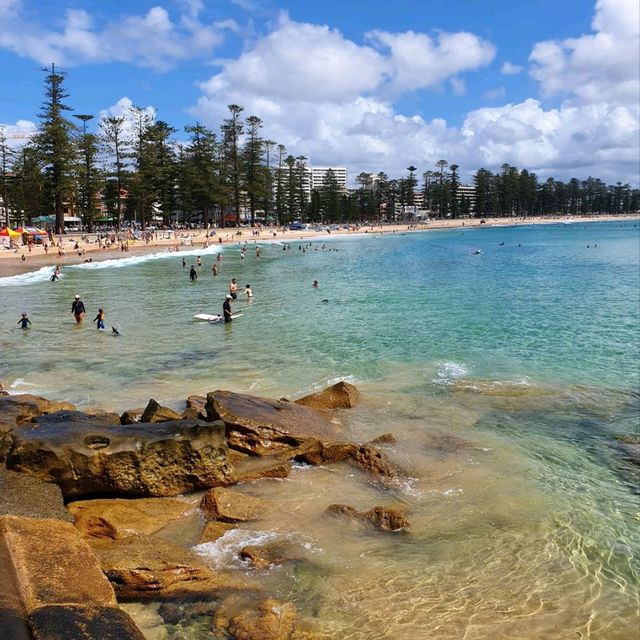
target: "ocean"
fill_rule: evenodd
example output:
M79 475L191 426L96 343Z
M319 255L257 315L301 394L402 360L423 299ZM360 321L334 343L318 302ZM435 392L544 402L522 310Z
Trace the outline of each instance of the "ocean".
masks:
M262 243L258 259L252 241L244 261L237 245L223 247L220 275L210 273L219 248L65 267L60 282L48 281L53 267L0 280L0 378L12 392L29 392L86 406L120 410L145 405L149 398L180 408L187 395L222 388L271 397L297 397L343 378L361 390L361 404L341 414L347 437L360 443L391 431L397 443L384 445L385 452L406 470L408 481L394 491L383 493L350 466L297 467L287 480L255 483L247 490L277 505L253 528L237 531L197 550L215 566L231 566L250 574L232 550L256 539L288 538L302 545L310 555L307 564L276 567L261 578L277 598L290 601L328 637L336 640L488 638L628 640L639 636L640 468L630 449L640 436L640 230L636 221L464 229L321 239ZM327 505L338 502L366 509L378 504L403 507L411 524L407 533L386 535L357 530L323 515ZM194 313L220 313L231 276L253 288L255 300L233 302L243 315L230 325L193 322ZM82 295L88 313L83 326L75 326L70 310L74 294ZM121 335L97 331L90 322L100 306ZM191 283L187 272L198 254L204 262L196 283ZM33 327L25 332L16 325L22 311L28 312ZM183 545L195 544L192 533L175 534Z

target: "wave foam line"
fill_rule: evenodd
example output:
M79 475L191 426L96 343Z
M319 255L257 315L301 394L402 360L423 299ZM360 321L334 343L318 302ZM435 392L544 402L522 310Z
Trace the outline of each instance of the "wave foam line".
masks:
M35 271L25 273L12 276L8 276L0 278L0 287L17 286L23 286L48 281L53 273L54 269L53 265L43 267Z

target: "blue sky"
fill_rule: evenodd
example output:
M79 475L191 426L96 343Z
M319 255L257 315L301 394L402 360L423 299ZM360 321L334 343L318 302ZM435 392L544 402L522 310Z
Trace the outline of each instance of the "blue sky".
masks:
M440 157L460 165L465 178L481 166L496 170L504 161L558 178L599 176L606 180L638 183L638 0L540 0L536 2L367 0L312 2L301 0L167 0L130 2L71 0L0 0L0 121L10 133L35 130L42 93L42 65L55 62L68 71L69 104L79 113L125 113L129 103L146 106L178 129L197 119L217 127L231 101L263 119L265 135L286 145L290 153L307 155L311 163L346 166L352 176L362 170L400 175L410 163L425 171Z

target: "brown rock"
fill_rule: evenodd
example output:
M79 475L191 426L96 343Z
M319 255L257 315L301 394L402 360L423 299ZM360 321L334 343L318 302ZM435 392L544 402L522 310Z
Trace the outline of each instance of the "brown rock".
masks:
M103 412L87 413L81 411L71 410L61 410L39 416L33 419L32 422L40 426L48 426L62 424L68 425L75 424L81 425L84 427L95 426L102 427L118 425L121 417L116 413L107 413Z
M4 468L0 468L0 515L13 515L40 518L53 518L62 520L71 521L72 517L64 504L62 493L57 485L43 482L28 475L15 472Z
M217 487L207 492L203 497L200 506L209 519L232 523L247 522L259 519L264 512L268 504L266 501L239 492Z
M158 424L96 428L75 423L25 426L12 434L12 446L7 458L8 467L31 475L45 481L57 483L66 497L104 494L131 497L163 497L229 483L231 470L226 458L226 446L223 423L202 423L191 421L177 421Z
M395 508L377 506L367 511L359 512L354 508L348 505L340 504L332 504L327 509L327 513L360 521L378 530L388 532L394 532L404 529L409 526L409 522L404 516L403 512Z
M211 598L224 591L247 588L245 584L239 582L224 572L210 570L197 555L159 538L147 536L133 536L109 543L97 543L93 548L105 574L113 584L119 599L126 600L158 600L187 598Z
M347 382L341 381L318 392L303 397L295 401L295 403L301 405L316 409L337 409L352 408L357 403L358 397L358 391L355 386Z
M181 419L185 420L195 420L199 419L199 412L197 409L193 408L188 408L183 411L181 415Z
M200 536L199 544L213 542L222 537L228 531L236 528L235 524L228 523L214 520L208 520L205 525Z
M194 409L198 411L201 415L200 417L206 417L206 406L207 400L206 396L196 395L191 395L187 397L186 405L187 409Z
M28 394L0 396L0 461L4 460L11 445L11 432L18 426L29 423L34 418L46 413L67 409L72 411L76 407L69 403L50 401L44 398Z
M244 610L232 618L229 622L227 630L235 640L291 640L294 633L296 614L294 606L290 603L281 603L273 599L266 599L253 608Z
M262 545L249 545L242 548L240 552L240 557L251 562L253 566L259 569L263 569L267 568L271 565L278 565L301 559L305 556L300 546L286 540L278 540L273 542Z
M16 576L14 571L10 552L1 534L0 536L0 628L1 636L15 640L33 640L26 621L27 614L23 605Z
M221 419L225 424L227 440L230 447L252 455L266 456L289 453L306 441L334 439L338 429L337 425L320 412L294 403L265 399L249 395L238 394L227 391L215 391L207 395L207 415L209 420Z
M70 523L52 519L37 519L3 515L0 519L0 535L8 550L24 608L29 613L40 607L51 605L96 605L115 606L116 602L113 590L104 576L89 546Z
M123 425L129 425L139 423L143 413L145 409L143 406L139 408L129 409L123 412L120 417L120 423Z
M153 399L150 400L141 417L139 422L146 423L158 423L178 420L182 420L182 415L179 413L167 407L162 406Z
M274 460L267 458L259 458L251 456L247 456L243 459L233 463L233 470L232 474L234 483L248 482L268 478L287 478L291 471L292 463L288 460Z
M395 444L397 441L396 437L391 433L386 433L379 436L368 443L374 445L379 444Z
M179 518L191 509L191 505L183 501L167 498L145 498L141 499L98 499L72 502L68 504L68 508L75 520L75 525L85 538L120 539L139 534L150 535L160 530L170 522Z
M392 462L382 452L370 445L366 444L359 447L352 457L353 462L362 469L366 471L379 481L383 486L388 487L393 486L404 474L400 468Z
M116 607L65 605L43 606L29 615L29 625L36 640L144 640L144 636L127 613Z
M295 453L295 461L302 462L313 465L328 464L347 460L352 458L358 453L359 445L347 442L332 442L324 443L317 440L309 440L298 449Z

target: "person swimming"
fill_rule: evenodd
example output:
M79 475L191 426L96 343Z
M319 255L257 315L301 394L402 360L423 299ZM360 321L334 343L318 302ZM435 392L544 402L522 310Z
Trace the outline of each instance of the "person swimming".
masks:
M314 288L319 288L319 285L318 280L314 280L312 286Z

